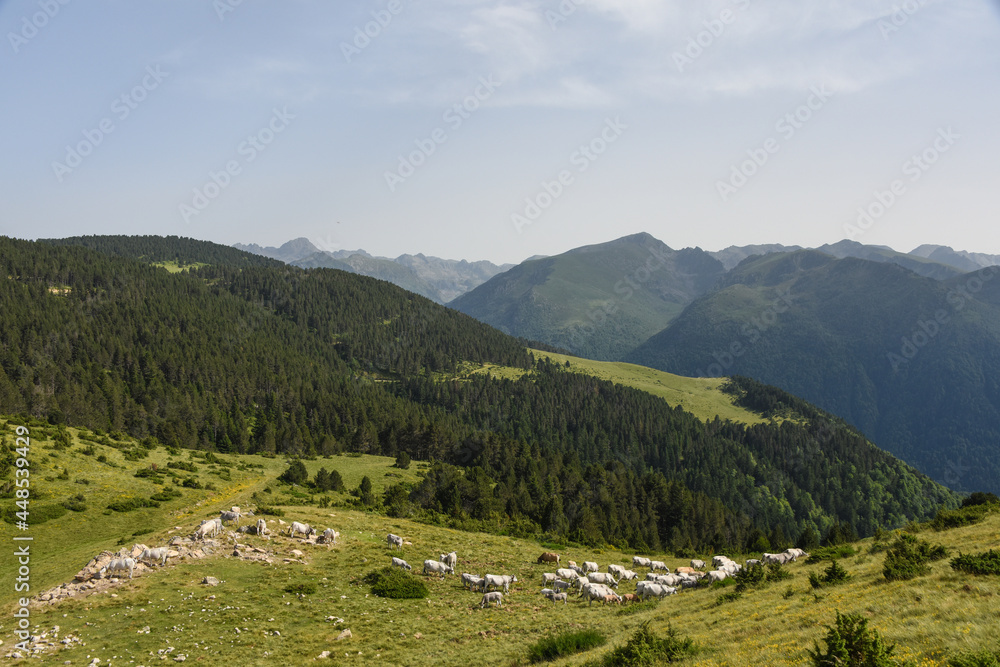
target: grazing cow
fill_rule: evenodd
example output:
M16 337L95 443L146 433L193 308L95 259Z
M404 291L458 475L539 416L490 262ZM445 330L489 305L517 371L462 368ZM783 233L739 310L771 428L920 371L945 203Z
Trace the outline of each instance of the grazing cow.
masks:
M220 514L220 522L223 524L228 521L230 522L235 521L238 528L240 522L241 514L237 511L221 511Z
M561 568L556 571L557 576L561 579L568 580L572 580L577 578L577 572L571 569Z
M568 562L568 567L570 568L574 568L574 569L578 567L576 562L572 560L571 560L569 561Z
M725 571L721 570L716 570L708 572L707 577L709 584L720 582L726 579L729 575Z
M566 582L561 580L557 580L552 584L560 591L565 591L571 588L573 584L569 582Z
M508 593L509 591L510 584L518 581L515 575L492 575L488 574L484 576L485 581L484 583L487 590L491 587L502 588L504 593Z
M626 571L624 567L616 564L609 564L607 568L608 573L616 576L620 578L624 578Z
M290 524L288 535L290 538L299 533L303 534L304 538L306 539L317 532L315 528L307 524L295 521Z
M647 573L645 579L645 581L655 582L655 581L659 576L663 576L661 575L655 574L657 573L651 571L651 572Z
M140 555L138 559L140 561L160 561L160 566L165 566L168 556L169 547L158 547L160 548L145 549Z
M619 604L622 602L622 598L616 594L611 594L603 596L603 602L605 605L610 604Z
M639 601L639 597L635 594L629 593L623 595L622 598L623 604L634 603Z
M441 554L439 561L449 566L453 568L457 565L457 553L453 551L447 554Z
M588 606L590 606L594 600L603 601L606 596L610 595L616 597L620 597L609 588L601 584L589 583L582 588L581 595L588 600Z
M561 593L555 593L548 597L554 602L562 601L567 604L568 597L567 593L563 592Z
M681 588L696 588L699 584L699 579L692 579L688 578L690 579L685 579L680 582Z
M575 572L577 576L586 576L587 572L582 568L574 564L569 567Z
M396 557L391 557L391 567L397 567L404 570L412 571L412 567L404 560Z
M649 566L651 570L655 571L656 570L662 570L668 572L670 571L666 564L661 561L651 561Z
M747 559L745 562L745 566L748 568L757 566L761 566L762 564L760 559Z
M468 573L461 573L461 580L463 587L467 589L471 589L478 588L482 578Z
M321 537L325 544L332 544L336 545L338 537L340 536L340 533L334 529L328 527L323 533Z
M653 582L666 586L677 586L683 578L678 575L674 574L669 574L665 575L659 575Z
M644 567L649 567L650 559L648 558L638 556L634 556L632 560L633 566Z
M542 579L543 577L542 584L544 586L550 584L558 580L558 576L553 573L542 573Z
M599 565L595 562L584 562L584 566L585 574L588 574L592 572L599 572Z
M790 548L782 552L790 557L791 562L795 562L799 557L808 557L808 554L804 550L796 548Z
M221 524L217 518L203 521L194 534L193 538L203 540L210 536L215 536L221 529Z
M775 563L784 564L792 558L786 554L763 553L761 560L764 564L771 564Z
M399 536L392 534L387 534L387 544L389 549L396 548L402 551L403 543L403 538Z
M701 570L705 568L706 565L704 561L692 559L690 563L690 567L697 570Z
M676 569L676 573L681 574L697 574L698 570L692 567L679 567Z
M558 564L560 560L560 555L550 552L545 552L540 555L537 560L537 563L542 564L540 563L553 562Z
M266 536L269 531L266 526L266 522L263 518L257 519L256 528L256 534L259 536Z
M644 601L648 597L655 597L660 598L678 593L676 588L654 583L648 583L639 594Z
M424 563L423 572L425 575L429 572L442 575L442 579L447 574L451 574L454 572L453 568L439 561L431 560L425 560Z
M546 588L544 588L540 591L543 596L548 597L556 593L556 591L552 589Z
M484 594L479 607L483 608L487 606L492 602L496 602L498 608L502 606L503 593L498 592L489 592Z
M624 570L622 575L621 580L635 580L638 578L638 574L631 570Z
M121 570L128 570L129 574L129 579L133 579L133 574L137 563L135 559L128 557L125 558L113 559L99 571L101 578L104 578L106 572L111 573Z
M607 573L594 572L587 575L587 579L591 582L610 585L613 588L617 588L619 582L611 575Z

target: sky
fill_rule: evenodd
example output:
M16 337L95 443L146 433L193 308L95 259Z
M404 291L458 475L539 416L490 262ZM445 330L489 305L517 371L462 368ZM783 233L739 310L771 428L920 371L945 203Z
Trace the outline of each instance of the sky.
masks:
M380 0L353 2L308 0L0 0L0 235L31 239L90 234L174 234L223 243L275 245L304 236L326 251L362 248L382 257L415 252L456 259L514 262L645 231L675 248L780 243L813 247L847 238L908 252L924 242L1000 255L996 193L1000 147L1000 0L732 0L701 2L657 0Z

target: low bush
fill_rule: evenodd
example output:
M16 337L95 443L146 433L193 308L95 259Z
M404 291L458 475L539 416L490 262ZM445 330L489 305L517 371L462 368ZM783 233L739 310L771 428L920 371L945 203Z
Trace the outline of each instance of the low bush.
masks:
M169 468L186 471L187 472L197 472L198 470L197 466L193 463L188 461L170 461L167 465L168 469Z
M930 570L927 563L948 557L947 551L943 546L931 544L912 535L902 534L887 550L883 568L883 574L888 581L896 581L909 580L927 574Z
M829 627L825 641L827 645L826 652L822 651L817 642L814 650L808 651L814 667L893 667L896 663L892 656L896 645L887 645L876 630L868 628L868 620L859 614L842 615L837 610L836 625Z
M312 582L291 584L285 587L284 591L291 594L302 595L308 595L316 593L317 589L317 585Z
M31 526L38 525L50 520L58 518L66 514L67 509L63 504L43 505L32 503L29 509L27 523ZM3 520L11 524L15 524L21 520L15 515L20 511L16 504L12 504L2 510Z
M61 504L67 509L76 512L84 512L87 508L85 500L85 497L82 493L66 500Z
M981 504L977 505L973 505L954 510L939 510L935 517L931 522L931 527L938 531L970 525L976 524L982 521L991 509L991 505L987 504Z
M961 554L950 561L952 569L963 573L978 575L1000 575L1000 551L991 550L986 552L978 554Z
M363 581L371 587L371 593L379 597L395 599L414 599L427 598L429 591L425 584L410 574L398 568L387 567L372 572L365 576Z
M826 560L849 558L857 554L857 550L849 544L842 544L844 545L821 547L814 550L806 560L806 564L813 564L822 562Z
M110 510L117 512L128 512L143 508L159 508L158 502L144 498L122 499L111 503L106 507Z
M657 597L653 599L644 601L621 607L615 614L619 616L627 616L653 610L658 606L660 601Z
M809 582L813 588L819 588L825 585L836 585L848 581L851 577L847 570L840 566L835 558L821 576L813 572L809 574Z
M971 653L964 653L958 656L951 658L948 663L948 667L1000 667L1000 651L994 651L984 650Z
M161 502L166 502L182 496L182 493L175 487L166 487L150 497L151 500Z
M285 516L285 513L283 509L277 507L273 507L262 505L258 505L256 512L258 514L268 515L273 516L279 516L277 517Z
M528 661L533 664L557 659L561 657L579 653L604 645L607 641L603 634L595 630L580 630L546 638L541 640L529 647L528 652Z
M648 621L638 627L625 645L617 648L607 654L600 664L606 667L643 667L656 664L677 662L697 653L697 648L692 639L680 636L670 625L664 638L658 637L650 630Z

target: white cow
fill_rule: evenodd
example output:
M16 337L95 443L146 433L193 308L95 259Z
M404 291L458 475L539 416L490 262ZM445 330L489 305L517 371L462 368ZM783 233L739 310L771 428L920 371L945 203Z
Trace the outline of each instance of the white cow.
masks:
M444 563L454 568L457 564L457 553L453 551L447 554L441 554L440 558L440 562Z
M690 563L690 567L700 570L704 569L706 565L704 561L700 560L693 559Z
M609 564L607 568L608 573L616 576L620 578L624 577L626 571L624 567L616 564Z
M554 573L542 573L542 585L544 586L553 583L560 578Z
M792 560L791 554L781 553L777 554L771 553L763 553L761 560L765 564L784 564Z
M113 559L99 571L101 578L104 578L106 572L111 573L121 570L128 570L130 579L134 578L133 577L134 570L137 564L135 559L128 557L125 558Z
M141 553L138 559L140 561L160 561L160 566L165 566L168 557L169 547L160 547L158 548L147 548Z
M648 558L638 556L634 556L632 560L633 566L644 567L649 567L650 559Z
M785 550L786 551L782 553L789 555L791 557L791 561L794 562L800 557L807 557L810 555L802 549L794 548L790 548Z
M467 589L480 589L484 578L478 576L462 572L461 579L463 586Z
M396 548L402 551L403 543L403 538L399 536L392 534L387 534L387 544L389 549Z
M487 574L485 577L485 586L487 590L491 587L502 588L504 593L508 593L509 591L510 584L518 581L515 575L493 575Z
M707 573L707 579L710 584L723 581L729 576L726 571L720 570L715 570Z
M299 533L303 534L304 538L308 539L309 536L317 533L316 529L308 524L301 523L296 521L291 523L289 529L288 536L293 537Z
M664 562L660 561L650 561L649 568L654 571L657 570L661 570L669 572L669 568Z
M569 580L575 580L578 576L577 572L574 570L566 568L560 568L556 570L556 574L560 579Z
M748 568L757 566L761 566L762 564L760 559L747 559L745 562L745 566Z
M567 582L560 580L556 580L553 584L558 591L563 592L569 590L573 585L573 583ZM579 579L576 581L580 581Z
M489 592L484 594L479 607L483 608L487 606L492 602L496 602L497 606L501 608L502 604L503 594L499 592Z
M332 544L336 545L339 537L340 533L334 529L328 528L323 532L322 537L323 542L327 544Z
M731 562L731 559L725 556L720 555L712 557L712 563L713 567L717 569L727 562Z
M581 596L588 600L588 607L595 599L603 602L606 596L611 595L621 601L620 597L608 587L602 584L592 583L587 583L581 591Z
M453 574L454 569L445 564L435 560L425 560L424 563L423 572L426 576L428 572L442 575L442 577L447 574Z
M220 522L223 524L228 521L235 521L238 527L240 525L240 521L241 515L238 511L221 511L220 514Z
M391 557L391 566L400 568L409 571L413 569L406 561L396 557Z
M256 534L259 536L266 536L269 531L266 526L266 522L263 518L257 519L256 528Z
M634 580L638 578L638 574L631 570L623 570L620 580Z
M561 593L555 593L549 596L553 603L560 601L564 601L564 605L567 604L568 597L567 593L563 592Z
M584 562L584 566L585 574L588 574L592 572L599 572L599 565L595 562Z
M587 579L592 582L609 585L613 588L617 588L619 582L610 574L597 572L588 574Z
M655 583L647 583L647 584L639 595L644 600L648 597L654 596L658 598L662 598L668 595L673 595L677 593L677 589L675 587L671 587Z

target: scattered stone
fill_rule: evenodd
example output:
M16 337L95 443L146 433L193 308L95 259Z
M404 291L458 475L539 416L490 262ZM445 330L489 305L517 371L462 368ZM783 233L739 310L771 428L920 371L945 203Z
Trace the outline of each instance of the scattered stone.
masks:
M206 576L201 583L205 585L215 586L219 585L220 581L216 578L211 576Z
M323 651L318 657L317 659L326 659L330 657L330 651Z
M422 639L423 635L422 634L418 632L414 634L414 638L417 639Z
M340 633L336 638L337 642L338 641L352 638L352 634L350 629L346 629Z

